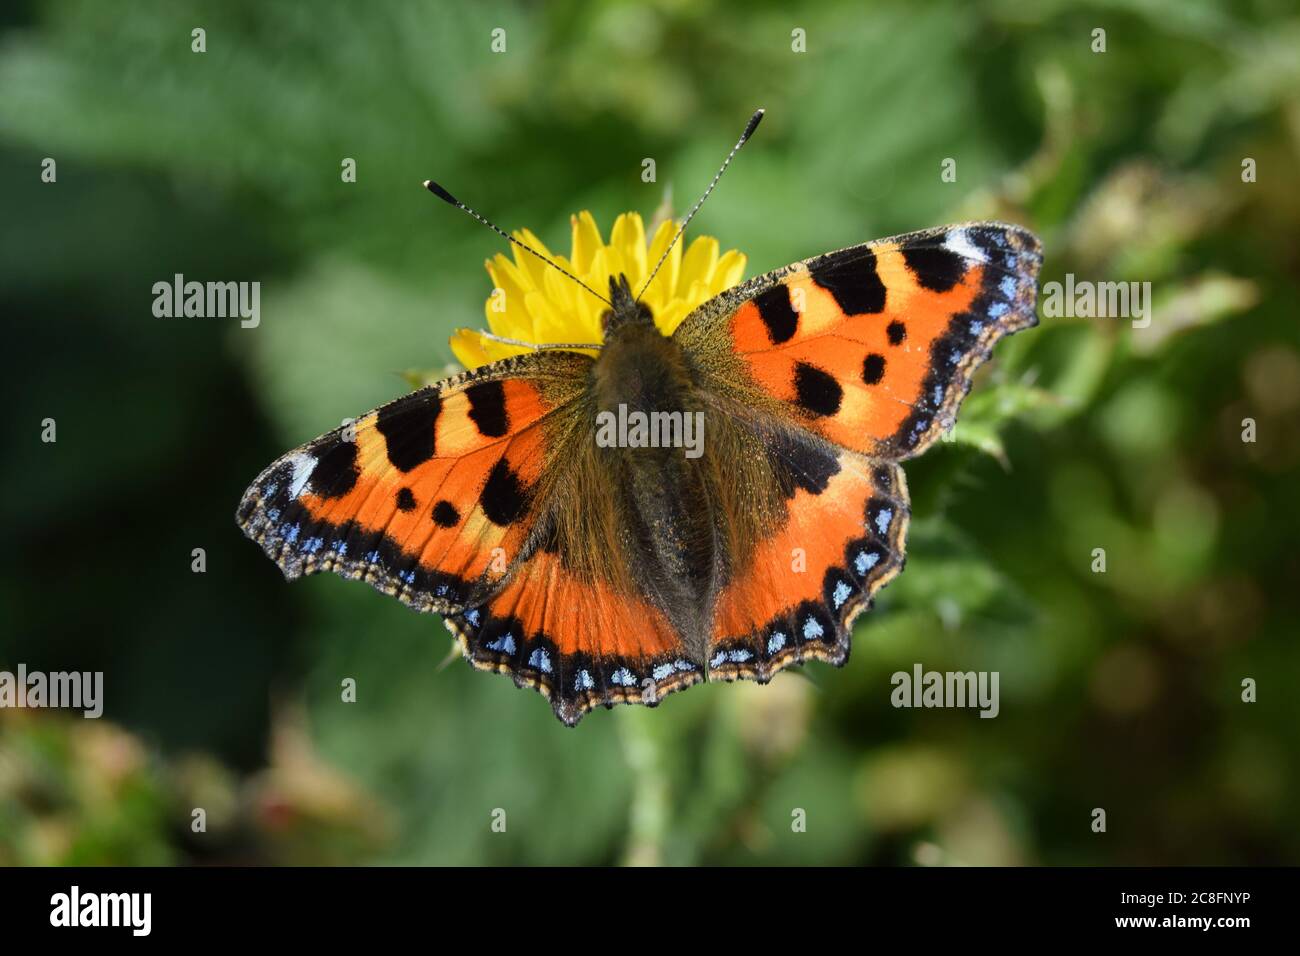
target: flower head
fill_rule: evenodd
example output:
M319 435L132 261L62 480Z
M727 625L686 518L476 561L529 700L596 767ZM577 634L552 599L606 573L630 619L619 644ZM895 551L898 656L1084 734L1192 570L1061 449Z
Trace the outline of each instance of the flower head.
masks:
M486 322L494 335L536 344L602 342L601 315L606 306L587 291L525 251L513 245L514 261L499 253L485 264L495 286L485 305ZM649 242L639 213L624 213L617 218L606 243L589 211L571 217L572 249L570 257L553 255L530 230L518 230L514 236L606 296L610 277L625 273L634 292L639 290L678 230L672 219L661 222ZM641 298L652 310L657 328L669 336L691 310L740 281L747 258L735 249L720 255L716 238L698 236L685 251L679 241ZM469 369L509 356L529 352L527 348L494 341L476 330L458 329L450 339L456 357Z

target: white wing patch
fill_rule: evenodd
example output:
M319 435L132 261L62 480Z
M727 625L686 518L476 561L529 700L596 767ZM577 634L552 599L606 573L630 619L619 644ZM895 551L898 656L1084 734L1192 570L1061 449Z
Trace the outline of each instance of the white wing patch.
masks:
M969 237L964 229L959 229L948 232L943 245L947 249L966 259L985 263L989 261L987 254L971 242Z
M310 477L318 461L313 456L303 453L297 453L288 458L293 470L288 489L290 499L297 499Z

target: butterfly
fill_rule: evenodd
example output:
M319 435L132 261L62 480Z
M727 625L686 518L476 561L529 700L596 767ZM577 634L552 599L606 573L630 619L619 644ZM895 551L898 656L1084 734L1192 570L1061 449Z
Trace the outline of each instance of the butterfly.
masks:
M928 229L828 252L749 280L700 305L666 336L623 275L610 276L602 341L585 350L539 348L421 387L286 454L259 474L238 505L237 523L291 579L322 570L365 581L418 611L439 614L474 668L499 672L546 695L559 719L571 726L597 705L657 704L668 694L707 680L768 680L786 667L812 660L845 664L854 620L903 568L910 510L902 462L923 452L951 426L975 372L1001 337L1036 324L1035 303L1042 248L1033 234L1013 224L978 222ZM619 441L596 440L613 415L634 419L700 424L698 452L618 431ZM430 190L492 226L435 183ZM763 115L758 112L727 159L728 163Z

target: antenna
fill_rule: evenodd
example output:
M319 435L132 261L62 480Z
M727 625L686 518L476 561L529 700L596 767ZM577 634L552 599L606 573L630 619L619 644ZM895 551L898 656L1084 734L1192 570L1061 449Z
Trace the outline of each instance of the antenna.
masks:
M607 305L612 306L608 299L596 292L575 276L565 270L553 261L507 233L450 194L447 190L432 180L425 180L422 185L429 191L451 205L463 211L510 242L526 251L574 281Z
M716 186L735 155L755 131L763 117L765 109L758 109L752 116L739 139L728 154L708 187L683 220L676 234L664 252L645 283L635 298L638 302L657 274L673 248L680 239L687 226Z
M478 331L477 335L492 341L508 345L527 348L536 351L555 349L567 350L578 349L602 350L604 346L600 343L547 343L539 344L517 339L496 335L490 332Z

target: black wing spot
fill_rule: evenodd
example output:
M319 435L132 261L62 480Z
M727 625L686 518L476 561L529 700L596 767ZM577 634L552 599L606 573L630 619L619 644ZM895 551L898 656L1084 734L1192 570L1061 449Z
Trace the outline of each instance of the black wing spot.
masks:
M410 488L404 487L397 492L395 499L396 505L399 511L406 512L413 511L416 507L416 500Z
M864 358L862 378L867 385L877 385L883 378L886 364L884 356L877 353L871 353Z
M876 314L885 311L886 289L878 274L875 254L868 251L851 258L818 262L810 266L810 273L814 282L832 295L838 305L847 315Z
M470 386L466 391L470 406L469 417L475 424L481 434L487 437L501 437L507 434L509 425L506 405L504 383L500 381L487 381Z
M778 431L771 435L768 440L769 454L774 474L786 499L792 499L799 488L817 496L827 490L831 478L841 470L837 455L783 431Z
M309 481L312 492L323 498L337 498L346 495L354 488L359 477L359 469L357 465L357 447L355 443L340 441L325 449L314 451L318 461L313 469Z
M947 292L959 282L966 271L966 261L958 254L946 248L938 246L923 246L902 249L903 258L919 285L926 289L941 293Z
M887 328L887 333L888 339L891 345L896 346L900 345L906 338L906 327L901 321L892 321Z
M787 342L794 336L798 326L798 314L792 306L789 287L782 283L756 296L754 301L768 334L770 340L774 346Z
M843 389L831 374L813 365L799 361L795 366L795 374L794 381L798 405L818 416L828 416L836 414L839 410L843 399Z
M509 525L522 516L528 506L528 494L518 475L512 470L504 459L500 459L493 467L480 495L480 503L487 518L499 526Z
M441 527L448 528L456 526L460 520L459 512L451 502L446 500L439 500L432 510L432 520Z
M441 410L441 399L435 392L418 392L391 403L379 411L376 420L376 428L385 439L388 459L399 471L408 472L433 458L435 452L436 422Z

